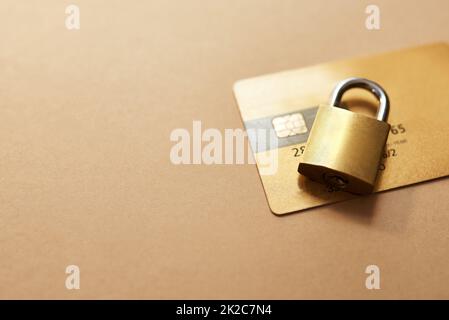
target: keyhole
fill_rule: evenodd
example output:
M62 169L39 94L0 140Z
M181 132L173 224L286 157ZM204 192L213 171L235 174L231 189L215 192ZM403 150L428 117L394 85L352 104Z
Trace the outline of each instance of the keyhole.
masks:
M323 178L326 184L331 187L339 190L343 189L347 186L348 182L348 180L336 174L332 173L325 173L324 175L323 173Z

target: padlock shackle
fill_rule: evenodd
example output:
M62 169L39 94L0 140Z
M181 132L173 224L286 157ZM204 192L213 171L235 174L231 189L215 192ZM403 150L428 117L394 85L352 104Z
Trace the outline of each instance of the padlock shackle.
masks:
M331 95L330 104L333 106L340 107L341 100L345 92L350 89L355 88L362 88L367 90L374 94L379 100L380 104L377 115L377 120L382 121L386 121L388 117L389 109L389 99L387 94L385 90L378 84L373 81L363 78L355 78L346 79L338 83Z

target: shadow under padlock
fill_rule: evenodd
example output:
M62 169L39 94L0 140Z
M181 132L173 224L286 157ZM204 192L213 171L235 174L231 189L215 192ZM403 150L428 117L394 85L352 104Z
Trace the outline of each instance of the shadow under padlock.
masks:
M330 210L339 214L344 214L344 216L358 223L367 225L371 224L374 218L377 198L376 194L371 194L364 196L357 195L324 185L314 181L302 175L299 175L297 180L298 188L303 191L308 193L321 200L326 201L331 200L336 203L332 206L330 206Z

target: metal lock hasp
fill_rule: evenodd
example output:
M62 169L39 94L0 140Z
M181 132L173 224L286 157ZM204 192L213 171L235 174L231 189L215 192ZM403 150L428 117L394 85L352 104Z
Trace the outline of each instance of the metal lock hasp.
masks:
M358 194L365 194L373 192L381 158L390 129L390 125L386 122L389 111L389 99L384 89L379 85L371 80L360 78L350 78L340 82L335 88L331 96L330 105L320 105L308 139L305 150L301 158L298 168L299 173L313 180L327 185L335 189L342 190ZM376 119L344 109L341 105L341 100L345 92L353 88L362 88L370 91L378 98L380 105Z

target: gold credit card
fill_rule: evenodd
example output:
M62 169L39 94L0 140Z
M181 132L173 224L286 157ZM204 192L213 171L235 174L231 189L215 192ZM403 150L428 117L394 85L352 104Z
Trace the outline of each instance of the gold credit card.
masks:
M267 198L272 212L280 215L356 197L346 192L333 190L299 175L297 168L319 105L327 103L334 87L339 81L351 77L364 77L379 83L386 91L390 98L390 111L388 120L391 128L380 167L375 191L382 191L449 175L449 45L441 43L419 47L363 58L335 62L238 81L234 87L234 92L255 158ZM370 114L376 114L377 101L370 93L359 89L352 89L345 94L343 101L352 111ZM271 138L264 138L265 144L260 141L261 133L265 130Z

